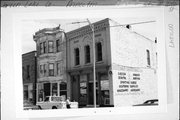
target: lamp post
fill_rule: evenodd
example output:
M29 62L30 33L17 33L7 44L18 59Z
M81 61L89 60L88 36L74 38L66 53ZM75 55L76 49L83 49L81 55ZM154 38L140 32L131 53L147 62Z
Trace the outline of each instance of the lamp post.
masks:
M92 37L93 51L93 86L94 100L94 108L96 108L96 73L95 66L96 60L95 47L95 43L94 30L94 26L89 20L88 18L87 21L76 22L70 23L72 24L87 23L88 22L90 27L92 31Z

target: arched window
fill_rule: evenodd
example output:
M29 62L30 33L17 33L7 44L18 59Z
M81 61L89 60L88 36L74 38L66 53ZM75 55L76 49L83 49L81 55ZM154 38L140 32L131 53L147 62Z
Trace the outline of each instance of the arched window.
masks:
M75 58L75 65L79 65L80 63L80 57L79 48L75 48L74 50Z
M85 47L85 63L90 63L90 47L91 46L87 45Z
M96 61L102 61L102 46L101 42L98 42L96 45Z
M146 52L147 54L147 63L149 67L150 65L150 52L147 48Z

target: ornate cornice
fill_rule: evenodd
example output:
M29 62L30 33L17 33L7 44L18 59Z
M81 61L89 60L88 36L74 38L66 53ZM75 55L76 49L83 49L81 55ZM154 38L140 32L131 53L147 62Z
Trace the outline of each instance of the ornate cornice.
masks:
M66 33L67 40L71 40L76 38L81 37L87 34L91 34L92 32L92 30L89 25L85 26L80 28ZM105 30L108 26L109 28L109 19L108 18L103 20L102 20L95 23L93 23L94 27L94 29L95 33L101 31Z

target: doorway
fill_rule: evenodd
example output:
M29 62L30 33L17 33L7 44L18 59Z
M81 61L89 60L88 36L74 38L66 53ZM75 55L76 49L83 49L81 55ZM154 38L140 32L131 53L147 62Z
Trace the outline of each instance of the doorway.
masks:
M94 88L93 90L94 86L93 82L89 82L88 87L88 95L89 93L88 99L88 103L89 105L93 105L94 103ZM98 99L99 95L98 86L98 82L96 82L96 102L97 106L99 103Z
M72 90L72 94L71 98L73 98L70 100L74 101L79 102L79 79L80 79L79 75L74 75L76 76L72 76L72 85L71 86Z
M50 83L44 83L44 97L49 96L50 96Z

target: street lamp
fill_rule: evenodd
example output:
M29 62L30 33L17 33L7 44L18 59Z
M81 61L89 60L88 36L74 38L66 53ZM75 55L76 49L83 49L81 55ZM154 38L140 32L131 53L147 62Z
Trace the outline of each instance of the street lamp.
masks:
M94 108L96 108L96 74L95 65L96 61L95 48L95 43L94 30L94 26L89 20L88 18L87 21L78 22L74 22L71 24L76 24L88 22L90 27L92 31L92 37L93 51L93 87L94 89L93 88L94 98Z

